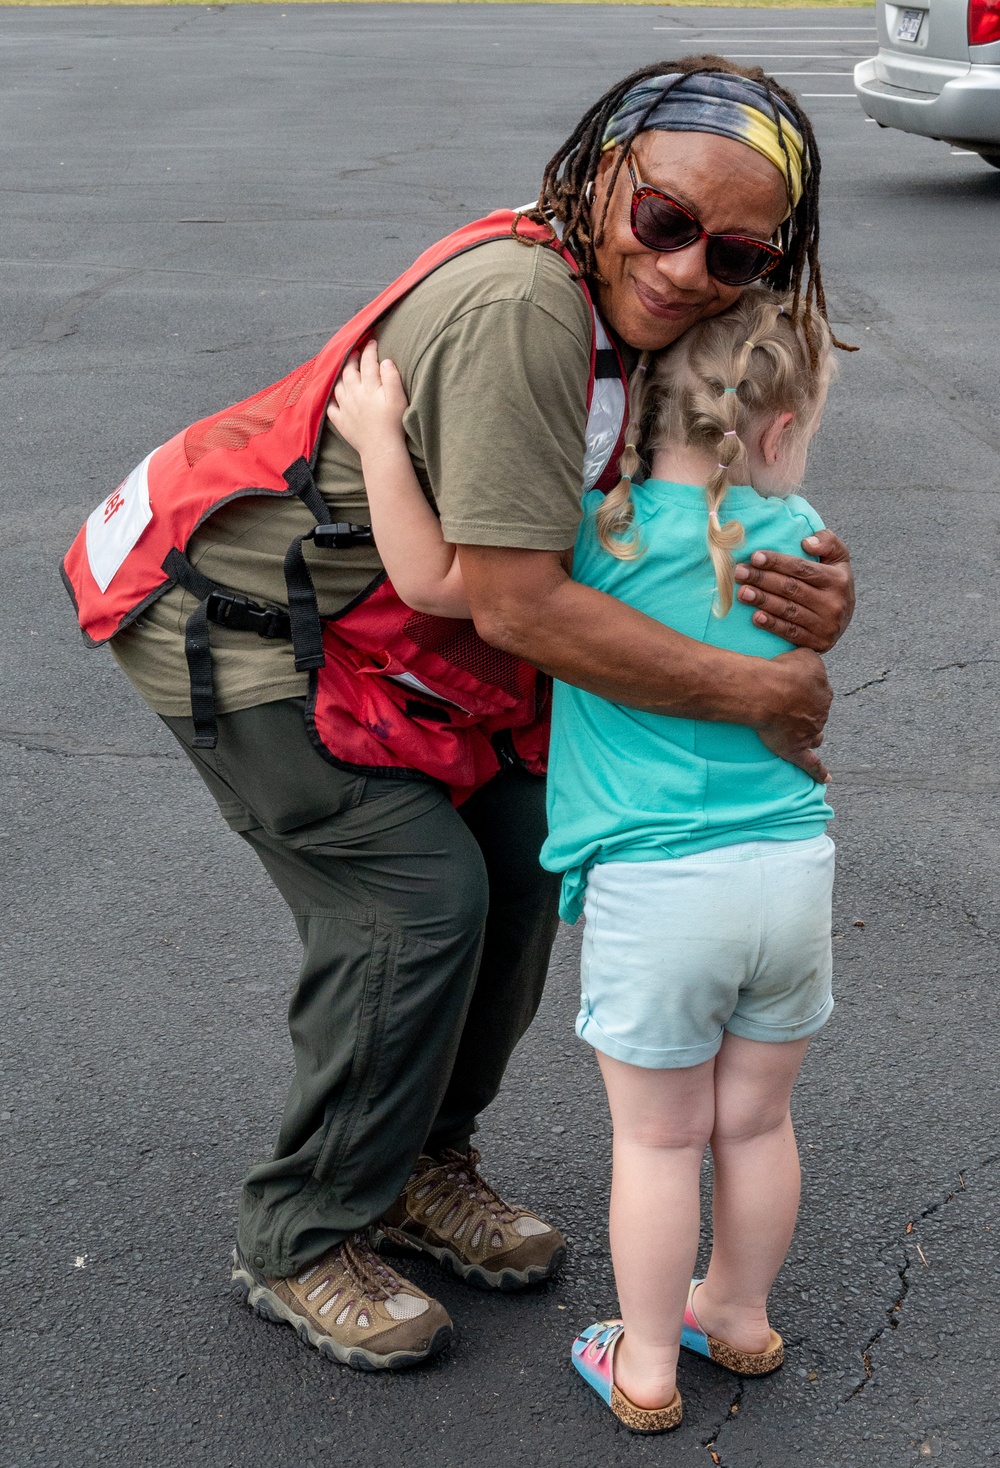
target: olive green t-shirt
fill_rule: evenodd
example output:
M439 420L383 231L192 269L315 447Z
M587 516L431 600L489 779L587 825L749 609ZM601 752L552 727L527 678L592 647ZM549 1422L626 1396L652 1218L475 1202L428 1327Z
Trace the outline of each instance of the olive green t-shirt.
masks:
M440 515L444 536L453 543L561 551L573 546L580 517L592 325L587 301L564 261L550 249L503 241L476 247L439 268L392 310L377 330L380 354L398 365L409 400L404 426L417 475ZM258 602L287 606L282 563L289 544L316 523L301 501L250 497L221 508L200 527L187 548L188 559L207 577ZM175 586L111 641L112 653L154 711L169 716L190 715L189 676L184 653L184 626L197 599ZM215 703L220 714L306 693L308 675L295 672L291 644L211 626ZM369 522L367 500L358 454L327 425L314 475L334 521ZM308 543L306 555L323 615L332 615L357 596L382 568L374 547L322 551Z

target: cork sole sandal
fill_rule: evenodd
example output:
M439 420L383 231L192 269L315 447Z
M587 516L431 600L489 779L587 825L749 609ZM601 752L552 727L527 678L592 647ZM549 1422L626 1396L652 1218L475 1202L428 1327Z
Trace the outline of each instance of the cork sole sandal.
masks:
M665 1432L676 1428L682 1420L682 1399L676 1388L670 1402L665 1407L649 1409L640 1407L630 1401L614 1383L613 1362L615 1349L624 1331L622 1321L596 1322L579 1335L572 1346L572 1363L581 1376L598 1394L618 1419L632 1432L649 1434Z
M753 1353L742 1351L706 1333L697 1318L692 1303L695 1290L702 1281L694 1278L690 1286L680 1344L688 1350L707 1358L725 1369L742 1376L763 1376L776 1370L783 1364L783 1342L781 1336L771 1329L768 1345L763 1352Z

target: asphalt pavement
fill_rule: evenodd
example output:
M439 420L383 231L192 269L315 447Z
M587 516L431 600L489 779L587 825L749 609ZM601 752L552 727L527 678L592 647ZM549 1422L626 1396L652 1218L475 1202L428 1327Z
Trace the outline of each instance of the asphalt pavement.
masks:
M998 1383L997 822L997 536L1000 442L997 264L1000 176L977 158L868 124L850 93L850 62L873 51L873 11L320 4L0 10L3 439L0 443L2 894L0 1437L5 1468L226 1468L658 1464L733 1468L986 1463L1000 1457ZM148 450L187 423L284 375L432 240L493 206L532 198L543 163L592 99L620 75L651 60L708 48L762 62L807 99L824 155L823 256L837 330L863 350L845 358L810 469L807 492L855 552L860 594L856 625L828 661L838 697L828 742L838 846L836 1014L809 1054L795 1105L806 1179L800 1227L773 1299L773 1319L790 1344L783 1372L746 1385L693 1358L682 1363L685 1425L667 1438L631 1437L570 1372L572 1334L615 1306L605 1238L610 1129L591 1054L575 1038L577 932L562 933L543 1010L480 1132L490 1178L562 1226L573 1250L562 1281L522 1296L489 1297L414 1266L454 1315L460 1338L448 1357L406 1376L365 1376L335 1367L237 1303L226 1278L240 1174L269 1149L291 1065L282 1016L298 960L292 923L246 847L227 832L195 775L105 653L85 651L57 575L58 558L88 512Z

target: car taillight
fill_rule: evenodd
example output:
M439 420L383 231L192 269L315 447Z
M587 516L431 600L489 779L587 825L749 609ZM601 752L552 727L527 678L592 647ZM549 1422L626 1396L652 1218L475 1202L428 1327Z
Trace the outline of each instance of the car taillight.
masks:
M1000 40L1000 0L970 0L968 11L968 36L970 45L986 45Z

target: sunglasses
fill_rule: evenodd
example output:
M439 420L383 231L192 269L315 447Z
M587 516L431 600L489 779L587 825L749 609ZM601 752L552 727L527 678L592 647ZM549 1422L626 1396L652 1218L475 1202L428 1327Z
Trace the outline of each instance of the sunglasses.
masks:
M706 265L709 273L721 283L732 286L747 285L774 270L783 258L783 251L776 246L751 237L735 234L712 234L705 230L698 219L676 200L662 191L640 182L629 153L627 163L633 190L631 205L631 230L636 239L647 248L664 253L682 250L704 238L706 242Z

